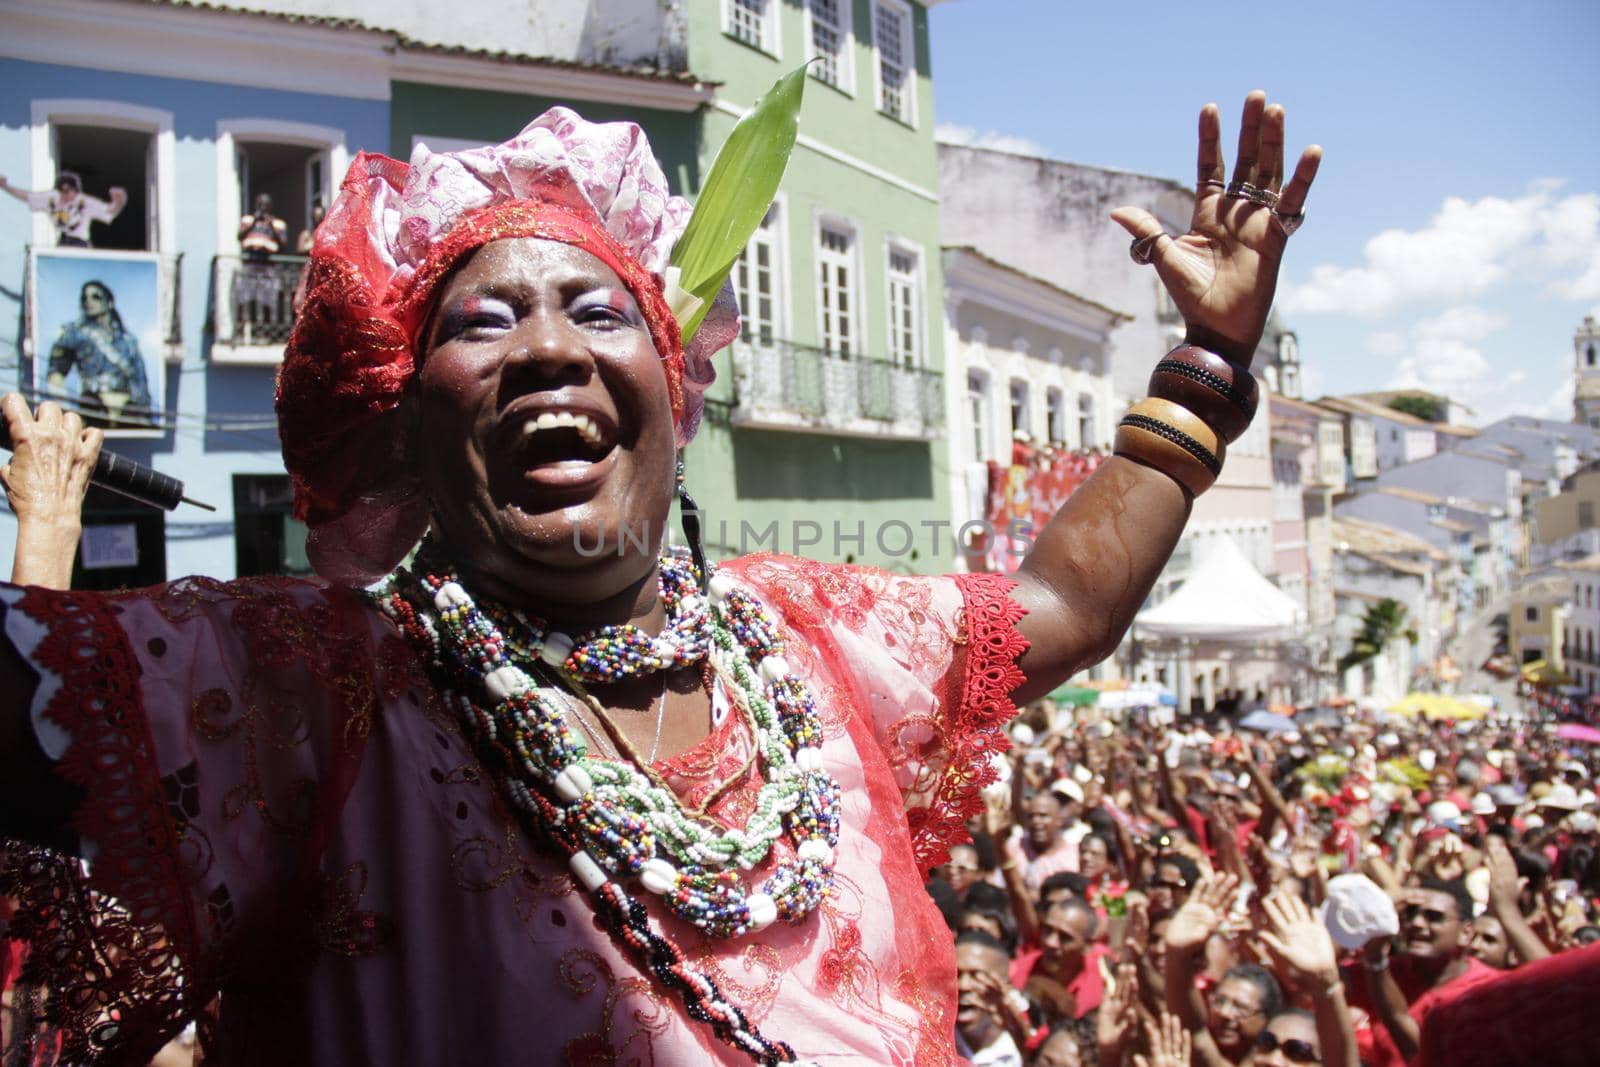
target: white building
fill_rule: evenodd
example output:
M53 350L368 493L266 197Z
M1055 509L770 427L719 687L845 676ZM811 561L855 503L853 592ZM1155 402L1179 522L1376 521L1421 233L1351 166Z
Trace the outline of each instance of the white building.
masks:
M946 391L952 530L984 517L989 463L1010 464L1016 435L1066 451L1108 449L1120 410L1113 399L1109 353L1111 333L1131 317L1001 263L970 247L946 247L943 254L948 387Z

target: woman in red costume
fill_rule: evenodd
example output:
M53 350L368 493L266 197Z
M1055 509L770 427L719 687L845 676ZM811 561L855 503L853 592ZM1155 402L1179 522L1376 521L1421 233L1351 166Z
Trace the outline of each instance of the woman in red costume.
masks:
M14 856L1 890L23 900L12 934L31 937L70 1060L138 1063L220 992L220 1013L201 1035L226 1064L953 1062L954 952L921 881L963 834L1012 711L1113 650L1255 403L1248 367L1320 154L1312 148L1284 175L1282 108L1247 99L1232 182L1224 172L1216 108L1201 112L1197 196L1190 233L1172 237L1136 208L1114 212L1185 314L1190 336L1119 430L1117 449L1053 519L1015 579L989 574L915 578L764 554L703 569L694 555L661 551L681 450L695 432L714 352L737 332L732 300L719 299L686 345L668 256L688 217L632 124L593 125L557 108L504 145L454 154L358 158L317 235L307 296L278 383L281 437L312 559L326 581L193 579L112 596L2 586L0 761L9 835L57 845L70 827L116 911L89 910L46 861Z

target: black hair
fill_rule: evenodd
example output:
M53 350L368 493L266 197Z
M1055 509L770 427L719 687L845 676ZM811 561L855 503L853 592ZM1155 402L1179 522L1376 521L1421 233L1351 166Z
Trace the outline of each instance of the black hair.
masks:
M947 882L940 878L934 878L925 883L926 890L940 912L949 929L956 931L962 909L962 904L954 889Z
M1280 984L1271 972L1258 964L1244 963L1230 968L1223 976L1222 981L1236 979L1256 985L1261 993L1261 1011L1265 1017L1269 1019L1281 1011L1283 1004L1283 996Z
M1059 910L1067 913L1080 912L1084 913L1088 919L1086 938L1093 939L1099 930L1099 919L1093 907L1081 897L1074 896L1061 899L1052 904L1048 910L1053 911Z
M999 907L994 906L993 902L987 900L975 902L969 897L967 907L962 914L963 918L967 915L976 915L993 920L999 924L1001 932L998 939L1008 956L1014 956L1016 950L1018 938L1017 924L1008 902ZM961 930L961 924L958 920L957 929Z
M1459 879L1445 880L1429 877L1420 880L1420 888L1426 891L1448 895L1454 900L1460 921L1471 921L1474 916L1474 901L1463 880Z
M1055 891L1065 890L1075 897L1084 898L1089 886L1089 880L1080 873L1069 871L1059 871L1045 878L1041 883L1038 893L1039 899L1042 901Z
M1010 912L1010 899L1007 891L990 883L979 881L970 886L965 897L965 904L967 908L979 907L990 910L1003 909Z
M82 192L82 184L81 179L76 172L69 170L62 170L58 174L54 184L51 188L58 188L64 184L69 185L77 192Z
M1090 840L1098 840L1106 850L1108 865L1114 869L1120 867L1122 862L1121 854L1114 833L1103 832L1097 829L1085 835L1079 842L1080 856L1082 851L1083 844Z
M99 290L105 295L107 307L106 312L113 326L114 333L119 335L125 332L125 327L115 304L115 297L109 286L96 279L91 279L84 282L80 289L80 311L83 311L83 301L90 288L95 288Z
M1574 931L1573 938L1575 944L1581 947L1600 941L1600 927L1592 925L1585 925Z
M1188 887L1193 888L1200 878L1200 870L1198 864L1191 858L1183 853L1173 852L1164 852L1157 855L1154 865L1156 869L1163 865L1170 865L1177 868Z
M985 931L968 929L958 932L953 943L958 946L964 944L975 944L991 949L1004 955L1008 955L1004 946L1000 941Z
M998 857L993 839L987 832L980 830L972 832L970 844L977 856L979 867L985 871L992 871L998 866Z

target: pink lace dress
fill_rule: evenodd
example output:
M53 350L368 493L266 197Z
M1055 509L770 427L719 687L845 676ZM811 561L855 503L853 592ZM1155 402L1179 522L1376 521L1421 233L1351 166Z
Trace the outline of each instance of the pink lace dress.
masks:
M279 578L219 583L197 579L113 597L4 587L6 637L42 674L33 712L36 735L62 775L89 788L79 819L100 900L73 894L60 867L23 858L6 872L54 1011L66 1020L68 1058L140 1063L182 1017L222 996L211 1043L221 1064L731 1064L747 1062L702 1027L610 940L559 860L535 850L512 821L409 648L385 619L352 592ZM825 725L824 759L844 793L835 893L805 921L740 940L714 942L651 908L656 921L770 1037L790 1042L801 1059L824 1064L953 1064L954 969L950 935L921 886L978 803L1020 676L1019 608L1002 576L909 577L760 555L722 567L761 598L784 626L790 663L812 685ZM691 806L731 776L743 776L711 809L719 819L743 821L760 781L747 767L750 739L731 715L700 745L660 767Z

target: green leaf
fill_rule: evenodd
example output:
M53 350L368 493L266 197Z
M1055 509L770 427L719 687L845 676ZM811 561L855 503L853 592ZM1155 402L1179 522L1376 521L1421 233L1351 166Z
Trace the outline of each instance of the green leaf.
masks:
M670 263L679 270L678 285L701 303L680 326L685 344L693 336L737 259L762 221L776 193L797 137L798 121L807 68L803 65L779 80L736 125L711 166L686 229L674 247Z

